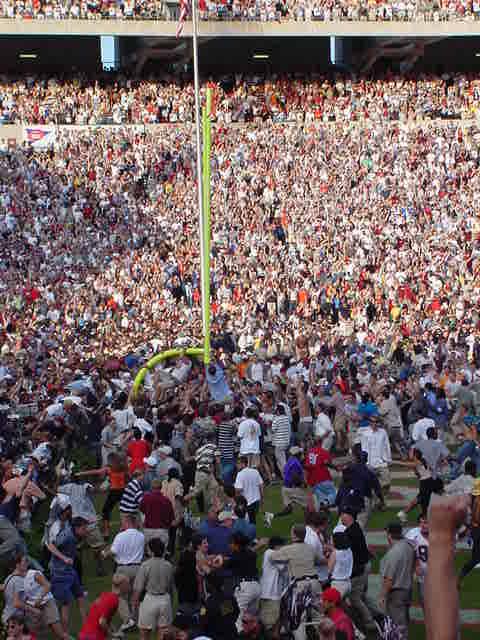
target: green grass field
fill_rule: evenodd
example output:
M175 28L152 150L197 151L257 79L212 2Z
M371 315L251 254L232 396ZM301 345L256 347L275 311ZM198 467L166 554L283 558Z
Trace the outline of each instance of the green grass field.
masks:
M113 565L107 565L110 575L103 578L96 577L96 565L94 555L87 549L83 552L84 578L84 585L88 592L88 600L92 602L101 591L110 590L110 577L113 570ZM265 528L262 517L258 517L257 528L257 534L259 538L274 535L288 537L291 526L297 522L302 522L302 511L298 509L289 516L275 519L271 529ZM471 609L479 607L480 577L478 570L474 570L463 583L461 595L461 607ZM45 508L37 513L34 524L34 530L29 540L29 547L34 557L39 557L40 541L46 516ZM278 512L282 508L280 488L277 484L266 489L265 500L265 511ZM397 509L388 509L384 512L374 513L370 521L369 529L383 529L388 522L395 519ZM426 637L424 625L417 623L411 625L410 638L414 640L422 640ZM80 627L80 618L78 610L74 605L72 612L71 632L75 637ZM461 637L465 640L473 640L479 637L480 627L462 629ZM381 557L386 551L379 548L372 564L372 572L377 574ZM457 570L464 563L469 556L468 552L460 552L456 558ZM112 522L112 529L115 533L119 526L119 519L118 510L114 510ZM98 495L96 500L98 513L104 500L104 495ZM124 636L130 640L136 640L140 635L135 631ZM403 486L415 486L415 479L402 481ZM411 523L415 523L415 514L412 514ZM394 484L399 485L401 481L394 480Z

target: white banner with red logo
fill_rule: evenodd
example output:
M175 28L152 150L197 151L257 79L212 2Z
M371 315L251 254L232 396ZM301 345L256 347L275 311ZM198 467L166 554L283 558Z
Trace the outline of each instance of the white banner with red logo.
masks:
M28 143L36 150L44 150L49 148L55 144L56 138L56 126L52 125L33 125L24 127L24 133L23 140Z

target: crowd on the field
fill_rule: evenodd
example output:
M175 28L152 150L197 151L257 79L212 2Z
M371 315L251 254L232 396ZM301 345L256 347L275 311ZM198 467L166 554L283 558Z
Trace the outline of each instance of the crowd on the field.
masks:
M0 556L5 570L3 619L11 639L48 633L66 639L73 630L70 605L78 600L83 624L79 640L103 640L117 608L122 622L112 624L118 637L138 626L144 639L159 628L161 637L254 638L305 637L304 621L310 617L324 638L353 637L354 625L368 635L393 622L390 639L407 636L414 574L423 598L425 572L447 571L448 552L429 567L427 510L433 493L472 497L472 520L460 533L473 541L472 560L462 568L461 581L480 560L480 487L475 480L480 462L477 430L480 408L480 226L478 216L480 130L475 123L408 117L412 95L419 111L457 110L476 101L475 77L401 79L394 77L381 81L271 80L255 86L240 77L225 95L216 90L212 153L212 235L211 262L212 363L206 368L184 357L148 373L137 396L131 389L135 374L150 357L168 347L198 345L202 330L194 131L180 116L172 127L57 128L53 146L40 150L27 145L0 150L0 437L4 495L0 507ZM419 478L418 496L399 504L387 532L390 548L382 562L379 594L368 580L372 557L365 537L372 510L389 507L393 457ZM38 116L43 95L74 103L85 96L87 113L106 96L83 80L40 84L27 79L1 91L14 93L20 119L36 109L20 94L37 95ZM98 571L113 573L113 586L87 607L92 554ZM440 518L449 549L464 505L459 499ZM303 115L290 123L273 122L254 113L258 103ZM152 93L156 83L120 83L109 99L118 104L131 91ZM253 113L234 126L219 113L233 113L236 92ZM167 80L163 89L177 105L192 99ZM105 494L100 524L90 493L94 487ZM444 606L435 621L446 625L454 607ZM424 518L405 536L401 524L414 523L413 511ZM454 573L450 582L432 579L432 589L456 583ZM277 536L287 524L293 524L288 541ZM284 503L273 508L276 481ZM254 528L272 527L268 542ZM349 108L361 112L360 122L346 115ZM46 522L44 539L38 540L38 524ZM259 572L256 554L266 547ZM93 550L77 552L79 542Z
M479 561L480 495L478 434L480 399L480 342L474 341L472 354L467 344L423 337L397 345L393 352L370 340L340 338L326 330L317 350L304 335L269 356L265 340L244 351L228 333L215 345L209 365L182 356L150 371L136 394L132 387L133 374L149 355L145 352L101 364L96 360L70 371L42 348L41 332L33 342L2 354L2 501L0 505L0 566L4 576L2 620L8 640L54 637L68 640L74 628L72 606L80 608L80 640L120 639L138 628L142 637L221 640L311 637L310 628L320 640L365 638L408 639L413 595L425 610L427 628L458 629L458 588ZM391 508L392 463L411 468L418 481L418 494L411 501L404 496L401 509L386 527L385 539L370 545L368 528L372 513ZM37 405L15 403L32 389L28 358L36 354L37 375L46 367L57 384L47 384L48 399L36 395ZM457 539L473 541L472 557L456 577L451 550ZM93 574L112 576L111 588L98 593ZM379 590L371 570L374 557L381 557ZM434 617L428 615L428 605L444 601ZM101 515L94 501L95 492L103 494ZM275 513L272 509L280 492L283 507Z
M293 122L307 125L314 122L387 121L407 122L430 119L476 119L480 100L480 80L477 74L446 74L441 77L427 74L411 76L390 73L382 77L357 76L300 75L295 79L280 75L262 76L238 74L218 79L206 79L205 85L213 89L213 120L220 125L235 122ZM4 76L0 82L0 121L4 123L93 125L98 124L124 124L187 123L193 121L194 107L193 84L189 78L167 74L139 80L126 76L99 76L96 81L82 74L60 77L38 76L20 77Z
M224 1L204 0L199 5L200 18L206 20L279 22L284 21L447 21L474 21L480 16L480 5L474 0L399 0L394 2L366 0L228 0ZM178 20L179 3L155 0L90 1L84 2L73 0L66 2L58 2L54 0L2 0L0 7L0 17L5 18L31 20L48 20L77 19L98 20L107 19L142 20Z

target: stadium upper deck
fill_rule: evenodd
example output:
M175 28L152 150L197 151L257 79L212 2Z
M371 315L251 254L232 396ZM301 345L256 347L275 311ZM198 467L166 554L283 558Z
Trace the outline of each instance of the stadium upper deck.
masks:
M292 0L200 0L201 19L213 21L272 22L286 21L309 22L363 21L410 22L436 22L453 21L470 22L480 19L480 2L474 0ZM179 0L68 0L64 2L57 0L3 0L0 4L0 18L50 20L80 19L93 20L106 19L121 20L176 20Z
M393 35L397 36L428 35L467 35L478 33L478 23L480 19L480 0L474 0L303 0L200 0L201 31L203 35L330 35ZM0 34L19 34L18 23L21 19L21 34L33 33L58 34L67 32L78 35L174 35L179 8L178 0L52 0L0 0ZM189 34L188 23L184 34Z

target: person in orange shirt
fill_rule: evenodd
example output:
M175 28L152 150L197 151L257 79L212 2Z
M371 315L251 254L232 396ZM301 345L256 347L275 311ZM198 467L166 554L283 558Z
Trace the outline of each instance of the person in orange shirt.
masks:
M238 375L240 379L245 379L247 375L248 365L249 367L249 361L248 357L245 353L243 356L242 354L242 360L238 363L237 367Z
M299 306L305 306L308 300L308 291L303 288L299 290L298 295L297 297Z
M128 480L128 472L126 464L123 458L119 454L111 453L108 458L108 464L104 467L97 469L89 470L77 473L76 478L91 476L98 476L103 477L108 476L109 480L109 490L102 511L104 536L108 537L110 533L110 523L111 515L115 505L119 503Z

